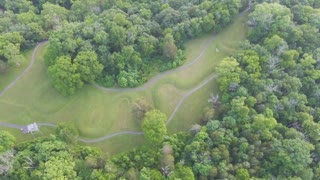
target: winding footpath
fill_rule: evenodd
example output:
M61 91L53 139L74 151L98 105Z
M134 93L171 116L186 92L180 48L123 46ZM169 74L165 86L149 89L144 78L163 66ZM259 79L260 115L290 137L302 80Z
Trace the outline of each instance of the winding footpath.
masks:
M217 35L213 35L206 43L197 57L188 63L175 69L164 72L159 74L155 76L142 86L134 88L108 88L102 87L96 84L94 84L95 87L104 91L113 92L133 92L142 91L150 87L160 79L165 76L185 69L191 66L201 59L201 58L206 51L210 45L215 39ZM173 119L175 115L184 101L188 97L201 88L206 85L214 79L217 78L217 74L213 74L197 86L190 90L185 94L183 96L178 103L168 119L165 124L168 125ZM143 132L133 131L122 131L113 133L94 139L89 139L78 137L77 138L78 141L86 143L94 143L103 141L111 138L116 136L125 135L143 135ZM35 61L35 55L39 47L48 42L47 41L37 44L32 54L32 58L30 63L26 69L12 82L0 93L0 97L4 95L12 86L14 86L17 81L30 70L33 65ZM0 122L0 126L5 127L12 128L21 130L20 129L24 126L15 124ZM57 127L57 124L47 123L43 123L39 122L41 123L36 123L40 126L53 127ZM251 8L248 8L242 12L238 16L244 15L242 14Z
M188 97L201 88L206 85L211 81L217 77L217 76L218 75L214 74L194 88L192 89L183 96L180 100L176 106L174 110L168 119L165 124L168 125L173 119L178 110L187 97ZM133 131L121 131L116 133L108 134L107 135L94 139L87 139L79 137L77 137L77 140L81 142L88 143L94 143L103 141L111 138L116 136L123 135L143 135L143 132ZM14 124L0 122L0 126L17 129L21 130L20 129L25 126ZM41 126L52 127L57 127L57 125L56 124L48 123L43 123L39 122L41 123L37 123L41 128Z
M205 52L216 36L214 34L207 42L200 53L195 59L188 63L176 69L164 72L157 75L145 84L142 86L135 88L106 88L95 85L96 87L105 91L118 92L131 92L142 91L146 89L155 83L160 79L166 75L182 70L189 67L198 61L202 56ZM204 86L217 77L218 76L214 74L197 86L192 89L183 96L180 100L176 106L174 110L168 119L165 124L168 125L173 119L175 115L185 99ZM114 133L110 134L94 139L88 139L77 137L78 141L86 143L94 143L103 141L111 138L116 136L125 135L143 135L143 132L133 131L121 131ZM1 92L0 97L6 93L20 78L30 70L35 61L35 55L37 51L40 46L47 42L42 42L37 45L33 52L31 61L28 67L11 83ZM25 126L10 123L0 122L0 126L5 127L12 128L21 130L20 129ZM53 127L57 127L57 124L48 123L44 123L38 122L40 123L36 123L40 126Z
M213 35L206 43L197 57L188 63L173 70L166 71L155 76L142 86L135 88L107 88L99 86L95 84L95 87L104 91L113 92L133 92L142 91L150 87L160 79L165 76L185 69L191 66L201 59L201 58L217 35ZM187 97L188 97L201 88L217 77L218 76L214 74L200 84L192 89L183 96L178 103L168 119L165 124L168 125L173 119L178 110ZM133 131L121 131L114 133L105 135L101 137L94 139L89 139L78 137L77 138L78 141L86 143L94 143L103 141L111 138L116 136L125 135L143 135L143 132ZM14 86L17 81L30 70L33 65L35 61L35 56L39 47L46 43L48 41L40 43L36 46L33 52L31 61L27 68L12 82L0 93L0 97L4 95L12 86ZM21 130L20 129L25 126L10 123L0 122L0 126L5 127L12 128ZM41 123L36 123L40 126L52 127L57 127L57 124L47 123L43 123L39 122Z
M30 70L33 65L35 61L35 55L39 47L44 44L48 42L46 41L44 42L38 43L34 50L32 54L32 58L30 63L26 69L15 79L0 93L0 97L4 95L12 86L14 86L17 81L25 74Z
M203 55L214 40L215 40L216 36L217 35L213 35L206 43L204 47L202 49L199 55L194 59L188 63L174 69L163 72L158 74L145 83L141 86L134 88L108 88L100 86L96 84L93 85L99 89L109 92L136 92L145 90L154 84L163 77L174 73L185 69L191 66L200 60Z

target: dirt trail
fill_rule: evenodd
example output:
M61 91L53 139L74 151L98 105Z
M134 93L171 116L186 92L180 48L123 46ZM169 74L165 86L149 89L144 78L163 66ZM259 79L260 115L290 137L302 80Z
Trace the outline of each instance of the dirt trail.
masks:
M199 55L194 59L188 63L181 66L177 68L163 72L158 74L152 78L147 82L141 86L134 88L108 88L100 86L96 84L94 86L104 91L111 92L136 92L145 90L157 82L157 81L166 76L174 73L185 69L191 66L200 60L203 55L214 40L216 37L216 35L212 35L207 41L205 45L202 49Z
M35 61L35 55L39 47L44 44L48 42L46 41L44 42L38 43L34 50L32 54L32 58L30 63L26 69L15 79L0 93L0 97L4 95L11 87L15 85L18 80L31 69Z
M201 58L210 45L215 39L216 35L213 35L206 43L197 57L190 62L186 64L175 69L164 72L157 75L148 81L148 82L141 86L136 88L107 88L96 85L95 86L100 89L105 91L114 92L131 92L142 91L148 88L155 83L160 79L165 76L187 68L191 66L201 59ZM192 89L182 97L172 113L165 124L168 125L172 120L185 99L196 91L204 86L212 80L217 77L217 75L213 75L197 86ZM103 141L119 135L143 135L143 132L129 131L121 131L119 132L113 133L94 139L88 139L77 137L78 141L89 143L94 143ZM0 97L6 93L20 78L30 70L35 61L35 55L39 47L47 42L47 41L38 44L34 50L32 54L32 58L30 63L28 67L12 82L0 93ZM23 127L22 125L0 122L0 126L11 128L20 129ZM36 123L40 126L54 127L58 126L56 124L48 123L44 123L38 122L40 123Z
M214 74L200 84L189 91L181 98L179 102L176 106L174 110L166 122L166 125L168 125L172 120L185 99L204 86L217 77L218 76ZM78 141L88 143L94 143L103 141L111 138L116 136L123 135L143 135L143 132L131 131L122 131L118 132L105 135L101 137L94 139L89 139L78 137L77 138ZM0 126L18 129L21 129L23 126L15 124L0 122ZM37 124L41 127L42 126L53 127L57 127L57 124L47 123L38 122Z
M197 57L190 62L186 64L175 69L164 72L159 74L155 76L142 86L134 88L107 88L99 86L95 84L95 87L105 91L112 92L133 92L140 91L144 90L148 88L160 79L165 76L187 68L191 66L195 63L200 60L200 59L213 41L217 35L213 35L206 43ZM200 84L189 91L182 97L176 106L174 110L166 122L166 126L172 121L175 115L185 99L217 77L218 75L214 74ZM143 132L129 131L121 131L119 132L113 133L94 139L88 139L77 137L78 141L89 143L94 143L103 141L119 135L143 135ZM0 93L0 97L6 92L26 73L30 70L35 61L35 55L39 47L48 41L40 43L36 46L33 52L31 61L28 67L11 83ZM11 128L19 129L23 127L23 126L15 124L0 122L0 126ZM39 122L38 125L41 126L56 127L56 124L48 123L43 123ZM245 12L249 10L249 7L245 11L241 12L238 16L242 16Z

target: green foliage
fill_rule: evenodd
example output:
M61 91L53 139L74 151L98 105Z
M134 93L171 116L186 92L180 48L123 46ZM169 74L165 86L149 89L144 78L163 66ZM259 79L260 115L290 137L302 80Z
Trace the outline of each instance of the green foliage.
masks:
M97 80L101 85L112 86L115 82L121 87L135 87L143 83L154 70L164 70L174 68L182 64L184 59L182 48L184 41L191 37L199 36L214 29L218 29L228 24L233 16L237 14L241 6L240 1L236 0L229 2L220 1L216 4L209 1L200 2L178 3L171 3L160 6L159 2L129 1L116 3L84 0L81 4L78 0L72 3L58 3L54 4L48 3L43 4L41 14L43 18L43 28L49 31L56 30L50 36L50 45L47 52L47 65L52 66L57 62L54 60L61 56L66 55L70 56L73 63L78 54L82 51L95 51L98 60L102 65L104 69L95 76L101 77ZM69 8L67 4L72 4L71 9L68 10L63 7ZM217 16L212 13L216 12Z
M249 180L250 178L250 176L248 170L244 169L238 169L236 174L236 178L239 180Z
M163 40L163 55L164 57L169 59L170 60L174 59L176 56L177 52L177 48L175 44L173 36L170 34L166 34Z
M67 179L76 177L75 164L75 160L73 154L72 148L67 146L68 145L63 142L56 140L54 136L44 139L36 139L30 142L23 143L17 146L15 155L16 161L14 162L12 171L8 175L9 179L48 179Z
M66 159L66 157L63 158L59 157L50 157L48 161L44 163L43 168L43 174L37 177L45 180L56 179L71 179L76 177L76 172L72 169L74 169L75 163L71 161L70 157ZM40 166L40 172L42 168Z
M191 168L186 166L184 166L180 164L178 164L172 176L172 179L177 179L190 180L194 180L195 178Z
M15 141L15 137L11 135L11 134L6 131L0 131L0 153L4 152L8 150L11 150L13 148Z
M144 135L148 141L152 144L159 145L164 139L167 133L167 129L166 128L165 123L167 119L166 115L160 111L156 109L155 109L146 113L142 124L142 128L144 133Z
M76 64L72 64L71 62L71 58L66 56L61 56L61 57L57 59L57 61L55 65L49 67L48 72L49 76L51 76L53 80L53 84L54 86L61 94L66 95L70 95L74 93L75 91L83 86L83 82L81 79L81 74L78 72Z
M217 73L219 76L218 81L220 90L223 92L228 91L231 83L240 83L240 74L241 70L239 66L239 63L234 58L230 58L228 57L223 60L216 69Z
M276 3L262 3L264 4L260 4L256 5L254 11L250 14L249 27L250 25L249 34L249 39L254 42L258 42L262 39L274 34L279 33L281 33L282 37L289 37L283 32L290 32L291 26L292 24L293 26L292 19L292 15L289 8L286 7Z
M216 68L221 96L221 107L212 121L210 109L205 117L208 123L198 128L193 134L181 133L168 135L165 124L166 116L158 110L152 110L146 113L142 125L145 137L151 144L118 155L109 160L96 151L89 148L80 147L74 144L72 128L60 126L56 131L57 137L51 136L45 139L37 139L16 146L15 162L6 176L10 179L57 179L61 178L106 179L243 179L316 179L320 176L319 111L320 100L319 87L319 41L319 3L315 1L293 1L281 0L277 3L266 3L271 1L258 0L263 4L256 4L250 16L248 37L250 41L243 43L243 49L236 56L225 58ZM25 31L16 31L17 27L13 26L14 31L7 31L13 22L6 20L17 17L10 11L4 13L0 21L1 25L0 48L0 57L3 63L7 63L19 55L21 46L25 47L25 43L40 37L41 29L58 29L50 35L50 44L45 61L56 88L66 94L71 94L85 82L91 82L98 78L103 83L112 85L116 81L120 87L134 87L144 82L147 71L147 64L155 58L160 60L156 66L170 68L180 65L183 59L180 50L185 40L211 30L217 30L232 20L242 3L249 2L236 0L226 1L219 0L214 3L205 0L192 2L171 0L166 3L139 1L118 1L114 2L78 1L74 2L70 11L56 5L45 4L43 8L47 19L43 19L44 25L36 26L37 32L28 36ZM17 16L19 21L33 21L36 16L31 7L22 7L26 2L21 0L4 4L17 13L27 13ZM0 150L4 152L13 148L14 138L3 132ZM59 4L67 7L72 4L62 0ZM48 7L55 9L62 14L56 15ZM60 21L51 21L55 17Z
M83 66L77 65L83 82L92 82L96 80L101 85L109 87L116 85L123 87L135 87L145 82L155 72L174 68L183 64L184 58L183 48L185 41L193 37L200 36L213 30L218 30L230 23L232 19L246 3L239 0L211 2L207 0L199 2L195 1L186 3L171 1L163 5L158 2L135 1L115 2L92 0L44 0L38 1L19 0L15 1L5 1L0 4L6 11L1 14L0 29L0 55L3 69L7 70L7 64L19 66L23 59L19 53L38 42L49 39L50 44L45 55L45 61L48 66L54 66L61 56L67 56L71 58L72 64L82 64ZM1 35L11 34L7 38L23 39L20 41L2 41ZM63 90L59 87L60 91L65 95L72 94L74 90ZM96 53L85 58L84 52ZM73 75L77 76L78 72L70 71ZM57 82L53 84L57 89Z
M152 104L149 103L146 99L140 98L138 99L134 102L132 110L134 115L135 119L140 121L144 118L146 113L152 110L153 108Z
M49 66L48 70L48 74L53 78L54 87L64 95L72 95L75 91L83 86L84 82L93 82L102 70L103 66L97 61L97 55L93 52L88 51L80 52L72 62L71 58L67 56L62 56L56 60L55 65Z
M56 128L55 132L56 131L57 138L67 143L75 144L77 141L77 139L76 138L78 134L76 129L73 127L67 125L63 125L61 124Z
M76 66L78 71L80 74L82 80L86 82L93 82L96 78L101 72L103 68L103 66L99 63L97 59L97 55L93 52L89 51L85 51L78 53L78 54L74 60L73 59L75 66Z
M286 170L286 174L288 175L292 174L296 174L300 171L301 171L308 166L307 165L311 163L310 152L310 151L314 149L313 145L310 144L299 139L286 139L281 142L276 142L275 144L274 151L270 159L272 163L275 167L274 171L278 174L280 174Z
M41 12L41 16L43 17L44 23L44 29L47 30L52 30L56 29L61 25L63 21L67 19L68 15L68 11L64 8L58 5L52 4L48 2L42 5L43 10Z

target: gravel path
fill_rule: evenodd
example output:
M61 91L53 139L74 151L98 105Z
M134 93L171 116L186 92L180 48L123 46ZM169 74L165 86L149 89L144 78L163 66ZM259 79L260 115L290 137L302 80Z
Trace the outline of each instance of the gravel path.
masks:
M103 141L111 138L116 136L123 135L143 135L143 132L127 131L120 131L120 132L109 134L99 138L93 139L88 139L80 138L78 137L77 139L82 142L89 143L94 143Z
M192 89L181 98L179 102L176 106L174 110L166 122L166 126L167 125L170 123L185 99L204 86L217 77L217 75L215 74L210 77L194 88ZM108 134L107 135L94 139L87 139L79 137L77 137L77 140L81 142L88 143L94 143L103 141L111 138L116 136L123 135L143 135L143 132L131 131L121 131L116 133ZM15 124L0 122L0 126L18 129L21 129L23 126ZM56 124L48 123L44 123L38 122L40 123L36 123L41 127L42 126L53 127L57 127L57 125Z
M160 79L165 76L185 69L191 66L200 60L203 55L208 48L214 40L216 37L216 35L212 35L211 38L208 39L205 45L199 55L194 59L188 63L181 66L177 68L160 73L155 76L141 86L134 88L108 88L100 86L96 84L93 85L99 89L109 92L134 92L141 91L145 90L154 84Z
M217 75L215 74L213 75L199 85L194 88L187 93L181 98L179 102L176 106L174 110L168 119L166 123L167 126L172 120L175 115L182 104L187 97L191 95L195 92L200 89L214 79L217 78Z
M213 35L206 43L199 55L195 59L188 63L175 69L164 72L159 74L155 76L142 86L134 88L108 88L102 87L96 84L94 86L102 90L110 92L133 92L140 91L144 90L148 88L160 79L165 76L187 68L191 66L200 60L200 59L213 41L217 35ZM173 119L175 115L185 99L217 77L218 75L214 74L197 86L192 89L183 96L180 100L176 106L174 110L168 119L165 124L168 125ZM78 141L86 143L94 143L103 141L119 135L143 135L143 132L129 131L121 131L114 133L110 134L94 139L88 139L77 137ZM31 61L28 67L11 83L0 93L0 97L6 93L22 76L30 70L35 61L35 55L39 47L48 42L46 41L38 44L33 52ZM15 124L0 122L0 126L11 128L20 129L24 126ZM57 124L47 123L36 123L40 126L57 127ZM242 14L251 8L248 8L242 12L238 16L244 15Z
M7 127L16 129L20 129L24 126L13 124L8 123L0 122L0 126L5 127Z
M34 50L32 54L32 58L30 63L26 69L12 82L0 93L0 97L4 95L12 86L14 86L17 81L26 73L30 70L33 65L35 61L35 55L39 47L47 42L47 41L39 43L38 43Z
M195 63L200 60L200 59L213 41L217 35L213 35L206 43L199 55L195 59L188 63L175 69L164 72L157 75L148 81L148 82L141 86L136 88L107 88L99 86L95 84L95 87L105 91L114 92L131 92L142 91L148 88L155 83L160 79L165 76L187 68L191 66ZM110 134L94 139L88 139L77 137L78 141L86 143L94 143L103 141L119 135L143 135L143 132L129 131L121 131L114 133ZM199 85L192 89L182 97L172 113L166 122L167 126L172 120L185 99L196 91L204 86L212 80L217 77L217 75L213 75ZM0 93L0 97L10 89L22 76L30 70L35 61L35 55L39 47L48 41L40 43L36 46L33 52L31 61L28 67L11 83ZM11 128L20 129L24 126L15 124L0 122L0 126ZM53 127L57 127L57 124L47 123L43 123L39 122L38 125L41 126Z

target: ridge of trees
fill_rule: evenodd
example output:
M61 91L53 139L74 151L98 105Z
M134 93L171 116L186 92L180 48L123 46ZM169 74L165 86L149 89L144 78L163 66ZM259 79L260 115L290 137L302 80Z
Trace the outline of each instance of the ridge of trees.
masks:
M320 16L316 16L319 10L316 1L296 1L280 0L280 3L263 2L256 4L249 18L248 41L243 43L241 52L235 56L225 58L216 69L221 95L212 95L209 101L214 109L206 109L203 120L206 123L192 127L190 132L181 132L174 134L166 134L165 127L159 125L159 131L151 130L149 141L154 143L110 157L105 157L102 152L81 147L81 151L73 146L66 146L65 142L74 142L71 136L64 136L72 130L67 127L59 127L56 136L48 137L46 141L37 139L30 143L14 145L14 139L7 133L0 132L0 151L5 152L13 148L18 152L12 154L3 152L0 159L8 170L3 173L5 178L17 179L33 177L56 177L92 179L230 179L246 180L251 179L297 179L310 180L320 178L319 110L319 71L320 33L316 23ZM152 110L138 117L144 116L143 124L149 121L153 123L165 119L160 111ZM54 165L62 163L59 158L51 158L50 153L60 154L67 159L63 163L67 167L62 171ZM18 162L25 165L34 163L34 168L26 169L14 164ZM50 173L52 169L59 169L55 175ZM28 154L33 161L27 160ZM154 137L160 137L155 142Z
M93 77L99 84L105 86L134 87L146 82L154 71L162 71L174 68L184 63L184 44L186 40L211 32L220 30L228 24L239 11L247 6L247 0L214 0L189 1L183 0L170 0L163 3L159 1L143 0L136 1L128 0L117 1L107 0L102 1L98 0L58 0L44 0L38 1L18 0L16 1L4 1L1 5L2 9L1 16L0 58L3 69L8 69L8 65L18 65L21 60L20 51L31 47L40 40L49 39L49 46L45 55L45 61L49 69L60 61L61 57L69 56L73 65L77 56L83 52L91 51L96 54L98 63L92 70L96 72ZM79 87L77 77L78 72L82 78L82 72L66 68L65 71L50 71L49 75L53 78L53 86L64 95L71 94ZM56 79L65 73L76 74L72 77L60 81ZM81 83L93 82L91 80L80 78Z

